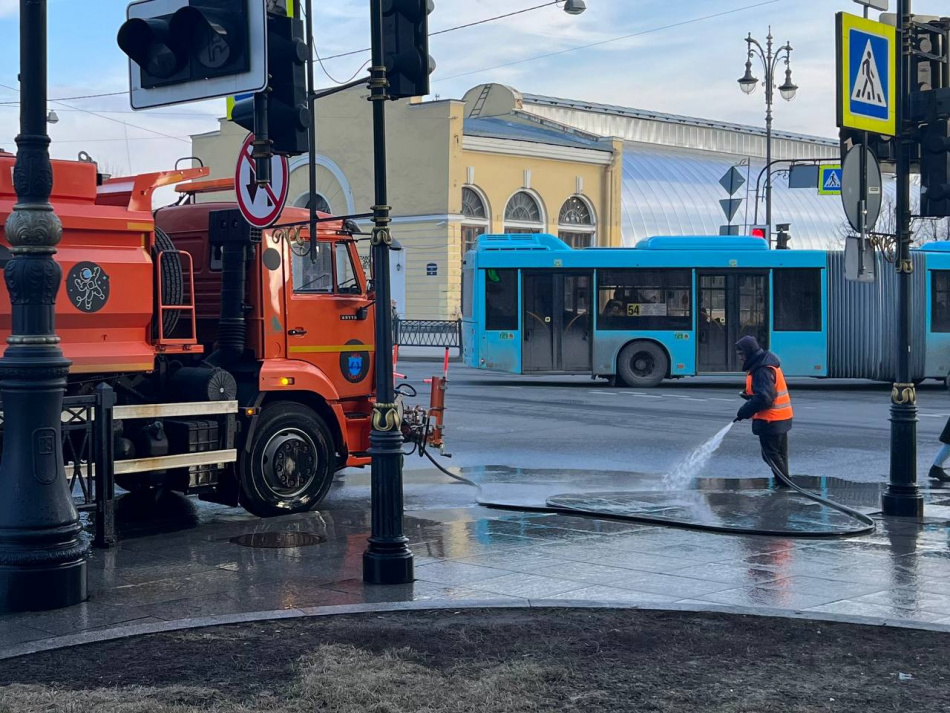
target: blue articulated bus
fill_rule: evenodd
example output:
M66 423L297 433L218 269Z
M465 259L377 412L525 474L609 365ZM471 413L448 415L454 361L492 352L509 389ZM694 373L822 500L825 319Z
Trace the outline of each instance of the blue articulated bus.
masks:
M741 372L733 346L741 336L751 335L780 356L786 375L893 380L896 370L897 279L894 267L877 254L877 279L871 283L846 281L843 252L771 250L757 237L652 237L631 248L572 249L553 235L481 235L475 249L466 254L463 266L463 359L470 367L519 374L587 374L635 387L653 387L666 378ZM929 377L946 379L950 373L950 243L937 242L913 251L912 366L915 382Z

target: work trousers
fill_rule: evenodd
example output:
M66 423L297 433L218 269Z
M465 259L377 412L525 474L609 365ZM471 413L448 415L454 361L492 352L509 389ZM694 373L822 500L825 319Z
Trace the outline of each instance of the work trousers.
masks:
M759 435L761 448L762 458L770 467L778 478L779 474L787 478L789 477L788 452L788 432L783 433L767 433Z

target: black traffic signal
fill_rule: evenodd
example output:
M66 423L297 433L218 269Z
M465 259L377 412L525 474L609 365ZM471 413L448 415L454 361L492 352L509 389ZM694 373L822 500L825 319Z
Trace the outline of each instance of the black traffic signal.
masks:
M189 0L189 4L171 13L148 18L132 18L121 26L117 38L119 47L138 66L142 87L147 89L231 75L248 71L250 64L248 45L248 21L247 0Z
M940 119L931 122L923 128L921 135L921 193L920 214L924 217L950 217L950 120Z
M914 26L913 47L911 57L912 64L911 85L910 92L925 91L947 87L950 79L947 61L948 37L946 21L938 21Z
M428 52L428 16L434 9L433 0L382 0L383 22L383 51L389 85L388 96L393 99L427 95L429 91L429 76L435 68L435 63Z
M308 57L308 48L304 39L304 26L301 20L283 16L269 15L267 20L268 34L268 66L269 80L266 104L267 137L271 140L273 151L278 154L296 155L309 151L309 129L311 120L307 96L306 64ZM246 98L235 103L231 115L234 122L250 131L260 134L261 127L254 126L254 98Z

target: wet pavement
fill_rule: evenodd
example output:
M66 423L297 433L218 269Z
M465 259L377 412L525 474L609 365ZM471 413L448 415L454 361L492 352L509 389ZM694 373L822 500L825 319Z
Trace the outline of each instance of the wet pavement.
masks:
M429 469L406 472L406 533L416 557L416 582L392 587L363 585L361 560L369 530L369 473L350 474L336 483L322 511L261 521L242 511L172 495L153 505L131 498L119 509L123 517L134 516L115 550L95 551L89 565L90 601L67 610L0 616L0 653L25 643L96 630L226 614L385 602L499 602L528 605L544 601L580 600L657 607L677 604L703 606L733 605L950 625L950 491L928 491L928 522L879 521L875 533L852 538L823 540L698 532L602 517L488 508L476 503L477 489ZM495 492L542 487L534 495L565 493L565 482L584 486L584 473L528 470L499 467L463 469L462 475ZM755 481L711 479L697 481L698 494L743 497L757 503L752 510L774 506L789 494L762 488L753 496ZM811 485L842 502L871 511L879 500L880 485L817 478ZM642 495L643 477L625 473L599 473L589 483Z

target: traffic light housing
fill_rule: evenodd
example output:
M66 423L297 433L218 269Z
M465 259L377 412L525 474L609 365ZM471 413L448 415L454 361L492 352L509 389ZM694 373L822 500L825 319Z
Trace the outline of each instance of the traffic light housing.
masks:
M949 86L950 75L947 63L948 37L947 20L942 20L913 26L913 49L911 55L912 68L910 92L925 91Z
M432 0L382 0L383 28L383 54L389 83L388 96L393 99L427 95L430 91L429 76L436 66L428 50L428 15L435 9Z
M931 122L924 127L921 134L921 192L920 215L924 217L950 217L950 120L940 119Z
M120 49L137 65L142 87L147 89L212 79L246 72L250 69L248 0L189 0L189 4L172 13L143 18L131 18L122 25L116 38Z
M267 134L275 153L285 155L296 155L309 152L309 130L311 119L308 105L306 67L308 48L304 39L304 26L301 20L283 16L269 15L267 21L267 31L269 79L266 104ZM234 122L252 132L259 133L259 129L254 126L254 98L246 98L235 103L231 115Z

